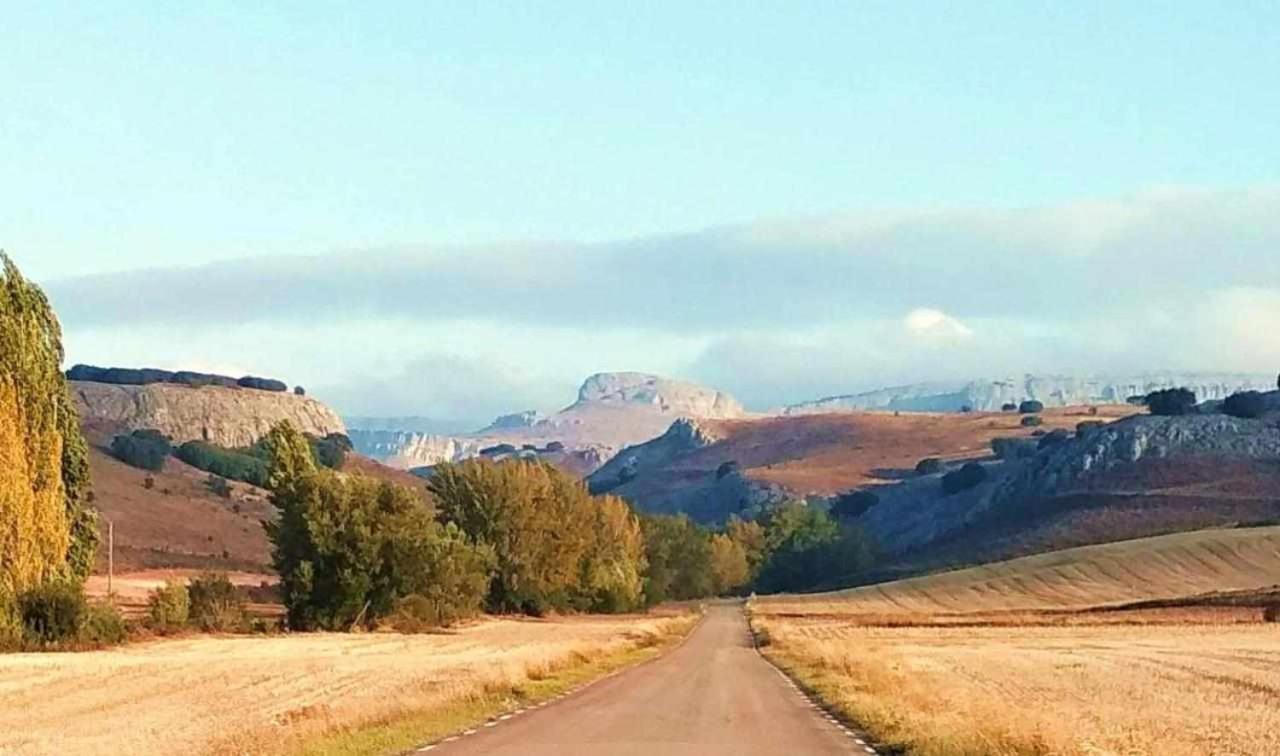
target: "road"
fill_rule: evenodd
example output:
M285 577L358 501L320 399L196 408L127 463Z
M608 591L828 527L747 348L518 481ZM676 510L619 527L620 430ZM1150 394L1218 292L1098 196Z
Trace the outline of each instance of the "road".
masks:
M632 756L664 754L708 756L763 756L767 754L866 754L874 752L815 707L754 650L744 616L738 606L720 605L711 607L702 623L681 646L655 661L605 679L561 700L489 723L463 736L423 748L434 756L464 756L468 754L539 756Z

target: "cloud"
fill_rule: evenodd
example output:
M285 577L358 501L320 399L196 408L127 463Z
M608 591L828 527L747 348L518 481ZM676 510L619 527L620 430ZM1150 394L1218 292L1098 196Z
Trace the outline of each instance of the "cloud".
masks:
M330 394L335 404L351 414L416 414L487 421L493 414L531 407L553 409L569 400L581 377L596 370L631 369L677 374L733 391L751 406L762 407L892 383L962 379L1004 372L1096 372L1158 369L1272 370L1280 359L1280 225L1280 186L1225 192L1167 189L1121 198L1025 209L958 209L848 214L597 244L559 243L385 249L299 258L272 258L49 281L46 285L68 331L73 358L88 351L99 361L173 364L192 360L243 365L257 372L285 373Z

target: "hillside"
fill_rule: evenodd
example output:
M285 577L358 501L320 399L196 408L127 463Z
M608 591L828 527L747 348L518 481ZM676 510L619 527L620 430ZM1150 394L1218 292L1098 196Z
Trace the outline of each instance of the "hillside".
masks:
M288 393L222 386L188 386L165 383L142 385L123 385L72 380L71 385L83 426L100 433L111 434L144 429L157 429L178 443L193 440L203 440L226 447L249 446L281 421L289 421L306 433L319 436L345 432L345 426L337 414L315 399Z
M659 436L679 417L719 419L744 417L747 413L737 401L725 393L690 383L642 373L599 373L588 378L581 387L574 403L548 417L532 410L502 416L484 429L461 436L442 436L403 430L388 430L382 421L367 418L363 421L377 429L352 428L349 433L358 451L389 465L407 469L479 456L484 450L508 444L518 451L535 453L578 474L589 474L623 447Z
M1009 413L884 413L864 412L679 423L658 439L626 449L590 477L592 487L622 495L649 512L685 511L701 521L714 522L740 511L749 511L779 498L810 495L829 496L862 486L882 485L913 476L916 464L925 457L959 460L989 456L992 438L1011 436L1029 437L1035 429L1021 427L1020 415ZM1126 406L1097 407L1097 415L1082 407L1048 410L1040 430L1073 429L1082 421L1111 420L1132 414L1136 409Z
M787 612L789 607L845 614L889 615L1010 611L1067 610L1123 606L1140 602L1170 601L1233 592L1280 592L1280 526L1218 530L1204 530L1076 548L927 576L826 593L757 599L765 613Z

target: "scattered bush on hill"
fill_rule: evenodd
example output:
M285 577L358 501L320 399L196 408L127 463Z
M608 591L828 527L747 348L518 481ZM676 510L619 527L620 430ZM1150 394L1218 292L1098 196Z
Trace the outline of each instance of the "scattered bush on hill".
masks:
M545 451L551 453L563 452L565 449L564 443L559 441L551 441L546 444Z
M978 486L987 479L987 471L981 464L974 462L969 462L958 470L945 474L942 479L942 488L945 495L950 496Z
M836 497L830 509L830 515L840 522L854 520L879 503L879 496L871 490L856 490L843 493Z
M221 498L230 499L233 493L233 488L227 479L216 474L210 473L205 482L205 484L208 490Z
M945 463L939 458L931 457L920 460L914 469L918 475L932 475L944 472L947 469Z
M1263 615L1264 622L1271 623L1275 623L1280 622L1280 604L1274 604L1264 608Z
M1055 429L1040 437L1037 448L1042 449L1067 443L1071 440L1071 435L1066 429Z
M1024 438L999 437L991 440L991 448L996 457L1002 460L1012 460L1028 458L1034 456L1038 447L1036 443Z
M253 376L244 376L234 382L238 387L278 393L285 392L288 390L288 386L283 382L275 379L264 378Z
M256 452L226 449L203 441L189 441L178 447L175 453L180 460L198 469L222 477L247 483L259 487L265 487L267 482L267 461Z
M1259 418L1267 412L1267 398L1259 391L1246 391L1233 394L1225 399L1222 406L1223 412L1228 415L1239 418L1254 419Z
M1022 414L1037 414L1044 411L1044 404L1037 400L1025 400L1020 403L1018 410Z
M304 397L306 396L306 391L304 387L300 385L295 386L293 392L295 396Z
M720 480L739 471L739 463L735 460L730 460L720 464L716 471L716 479Z
M1088 438L1105 427L1104 421L1084 421L1077 424L1076 429L1076 434L1081 438Z
M118 435L113 438L110 449L115 458L135 468L157 472L163 470L165 461L172 451L172 446L169 438L158 431L149 429L147 430L138 430L126 435Z
M1043 419L1037 415L1029 415L1022 417L1020 423L1022 427L1040 427L1043 423Z
M1196 402L1196 394L1188 388L1172 388L1149 393L1144 400L1152 415L1167 416L1179 416L1194 413Z
M225 573L207 572L194 577L187 587L189 602L188 613L190 624L206 632L228 632L243 628L245 624L245 599L237 587L233 584Z
M187 586L179 582L169 582L164 586L151 591L148 600L148 615L150 627L161 633L174 632L186 627L190 616L190 599Z
M1016 412L1018 409L1018 404L1010 402L1008 403L1004 403L1001 408L1003 412Z

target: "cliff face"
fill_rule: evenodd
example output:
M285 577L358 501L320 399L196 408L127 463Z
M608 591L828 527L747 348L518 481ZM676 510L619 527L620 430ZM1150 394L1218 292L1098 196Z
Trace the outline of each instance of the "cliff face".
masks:
M1021 378L976 380L965 383L926 383L882 389L865 393L837 396L788 406L782 414L808 414L860 410L916 411L958 411L966 405L976 411L999 411L1003 404L1030 399L1038 400L1050 407L1097 404L1124 404L1129 397L1167 388L1184 387L1192 389L1200 402L1224 399L1237 391L1255 389L1269 390L1275 387L1275 376L1238 374L1182 373L1147 373L1142 375L1081 377L1075 376L1044 376L1026 375Z
M248 446L267 434L274 425L287 419L304 432L320 436L346 432L344 423L335 412L314 399L290 394L249 389L208 386L198 388L160 383L141 386L72 381L71 385L83 425L112 433L154 428L169 436L176 444L191 440L203 440L226 447Z

